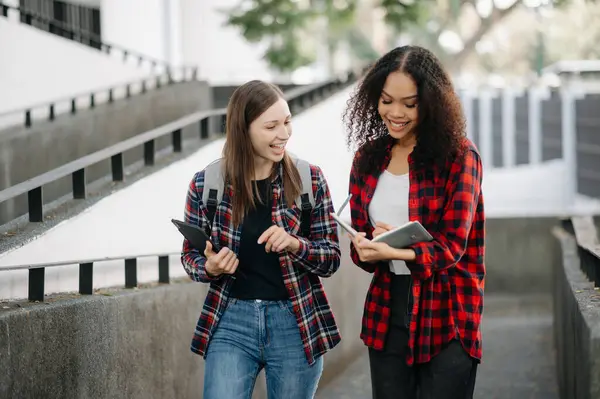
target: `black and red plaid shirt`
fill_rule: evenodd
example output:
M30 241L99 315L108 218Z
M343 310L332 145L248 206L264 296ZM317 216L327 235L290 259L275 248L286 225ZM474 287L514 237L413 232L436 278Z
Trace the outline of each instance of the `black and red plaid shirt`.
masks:
M273 207L272 217L273 223L283 228L300 241L300 248L297 253L282 252L279 257L283 280L293 306L308 363L313 364L317 358L337 345L342 340L321 282L320 277L328 277L337 271L340 265L340 250L336 222L331 216L334 209L326 179L318 166L310 165L315 205L311 213L309 238L300 236L301 211L295 204L290 209L286 204L283 191L282 168L280 164L271 182ZM184 268L192 280L210 284L203 308L198 321L191 346L192 351L205 357L212 336L227 305L233 280L232 275L221 275L215 278L208 275L205 268L206 258L184 238L181 260ZM195 174L189 186L184 213L184 222L202 227L211 237L215 252L226 246L238 255L240 245L242 225L234 226L231 219L231 200L234 187L226 184L222 201L217 208L213 221L208 220L208 210L202 200L205 170Z
M433 242L419 243L410 247L416 252L416 261L406 263L412 274L412 292L408 364L429 362L451 339L458 338L467 352L475 359L481 359L482 351L480 324L482 316L485 272L484 259L484 208L481 190L482 174L482 164L476 148L469 140L465 139L466 150L464 156L448 161L445 168L437 167L425 170L414 167L414 162L409 155L409 220L421 222L434 238ZM374 274L365 303L362 326L361 337L366 345L377 350L383 349L390 322L390 292L391 274L387 261L374 264L360 261L355 250L351 245L351 253L354 263L370 273ZM349 188L352 198L350 203L352 224L356 230L365 232L368 238L372 238L373 227L368 214L368 208L376 188L380 174L388 167L392 145L390 142L378 173L368 175L359 175L356 166L362 151L357 152L352 168Z

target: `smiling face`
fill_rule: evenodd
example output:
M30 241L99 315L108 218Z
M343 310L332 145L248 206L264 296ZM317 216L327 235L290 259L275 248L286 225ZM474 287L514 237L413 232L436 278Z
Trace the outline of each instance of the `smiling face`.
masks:
M417 88L412 78L408 75L400 71L396 71L389 74L385 82L378 105L378 112L387 127L390 135L397 140L407 141L415 136L418 119Z
M250 124L249 131L250 138L255 157L255 164L275 163L279 162L283 159L287 142L290 137L292 132L291 121L291 116L288 104L283 98L279 98L278 100Z

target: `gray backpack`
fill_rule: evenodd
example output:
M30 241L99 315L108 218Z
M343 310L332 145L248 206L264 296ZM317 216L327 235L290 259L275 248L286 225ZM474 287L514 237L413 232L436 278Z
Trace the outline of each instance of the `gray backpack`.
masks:
M221 158L209 164L205 169L203 193L202 197L202 201L206 206L208 210L208 220L213 221L217 206L221 203L224 189L224 179ZM312 188L312 181L310 164L306 161L293 157L301 178L302 188L302 192L295 201L297 206L301 211L301 228L302 236L309 237L310 233L310 218L312 210L315 204L314 194Z

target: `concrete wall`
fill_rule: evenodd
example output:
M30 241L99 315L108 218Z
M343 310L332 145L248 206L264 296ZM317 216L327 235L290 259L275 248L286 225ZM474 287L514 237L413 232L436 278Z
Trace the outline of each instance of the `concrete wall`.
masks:
M165 86L131 98L118 100L111 104L102 104L91 110L81 111L74 115L59 115L55 121L35 123L30 129L19 127L4 131L0 140L0 190L14 185L89 154L199 110L212 108L211 91L207 84L203 82L194 81ZM0 225L27 212L27 197L25 195L13 200L0 204ZM72 185L70 176L44 187L44 199L46 203L71 192ZM92 181L110 174L110 161L90 167L86 172L88 181ZM143 148L138 148L125 153L125 163L130 164L143 159ZM157 150L171 145L169 136L156 142ZM188 134L197 134L197 127L192 127Z
M74 299L63 299L41 304L26 304L22 308L0 309L0 397L7 399L51 398L202 398L203 374L203 359L189 351L191 339L206 292L206 285L186 282L136 290L121 290L108 296L98 295ZM324 385L365 349L359 338L363 303L371 276L352 264L348 256L344 255L341 270L331 278L322 280L343 336L343 342L325 357L325 371L320 385ZM264 377L260 377L254 398L265 398ZM345 248L350 244L344 240L341 245Z
M558 224L556 218L505 218L491 219L487 218L486 223L486 294L497 292L527 294L550 294L552 281L552 265L554 254L551 250L555 244L555 240L551 232L552 227Z
M24 399L42 397L51 399L62 397L90 398L127 397L132 398L201 397L203 360L189 351L189 344L206 291L206 285L184 282L165 286L135 290L120 290L108 296L98 295L75 299L48 301L44 304L24 304L22 308L0 309L0 397ZM559 223L553 218L514 218L510 219L488 219L486 228L487 240L487 263L486 295L498 293L531 294L547 294L549 302L554 288L559 310L557 324L560 356L570 355L568 362L559 360L559 370L573 376L573 370L590 381L590 371L600 375L600 369L593 359L600 359L600 345L591 341L593 335L600 336L591 326L600 321L600 313L587 307L593 292L588 285L571 285L565 282L565 269L558 268L559 247L550 230ZM321 383L323 387L365 350L359 335L364 302L371 276L352 264L348 255L349 242L343 234L340 240L343 256L341 269L332 277L323 281L343 338L342 343L325 357L325 368ZM264 379L261 375L254 398L264 398ZM581 300L578 289L586 289L587 302ZM562 396L566 398L590 398L594 396Z
M232 94L239 85L211 85L213 106L217 109L226 107ZM277 84L284 92L298 87L298 85L290 84Z
M576 241L573 236L558 228L555 232L555 244L552 248L555 255L553 264L554 276L553 282L554 298L554 331L557 362L557 374L561 399L591 399L600 398L600 296L591 283L585 276L581 270Z

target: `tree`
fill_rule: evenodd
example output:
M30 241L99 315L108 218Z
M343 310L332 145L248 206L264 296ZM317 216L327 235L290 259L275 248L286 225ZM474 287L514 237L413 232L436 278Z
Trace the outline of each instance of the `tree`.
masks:
M263 57L273 66L280 71L291 71L312 61L311 55L304 51L300 45L299 35L305 28L307 23L313 16L310 10L300 8L297 2L289 0L256 0L248 7L242 7L246 2L241 1L239 6L229 10L225 10L228 14L228 24L240 28L243 36L250 42L259 42L266 38L270 41L269 46Z
M499 23L505 19L519 8L524 0L515 0L507 6L501 8L496 1L488 0L488 9L484 10L482 6L477 7L478 0L446 0L444 1L437 1L435 6L430 9L428 16L430 20L429 24L413 25L409 28L414 38L419 43L435 52L450 71L455 71L459 69L473 52L477 43ZM461 48L452 50L445 47L442 43L444 36L460 39ZM466 18L478 19L476 28L466 27L462 23Z
M357 57L367 57L372 58L377 56L356 26L355 17L358 0L246 0L240 2L239 6L225 11L228 15L228 25L239 27L243 36L250 42L268 41L269 45L264 56L271 66L282 72L289 72L301 66L307 65L314 61L316 56L315 46L309 42L316 40L325 40L331 58L339 44L344 41L351 43ZM386 20L397 26L403 26L408 22L416 22L422 7L416 5L416 1L378 0L386 13Z
M429 9L428 15L429 23L413 24L408 28L416 42L431 49L439 56L450 71L455 72L461 69L467 59L474 53L477 44L497 26L520 9L527 7L533 8L542 6L561 7L571 4L574 0L441 0L437 0L434 6ZM453 51L442 45L443 35L450 36L460 39L461 48ZM478 21L473 28L466 23L465 19ZM399 32L406 32L406 26L393 27Z

